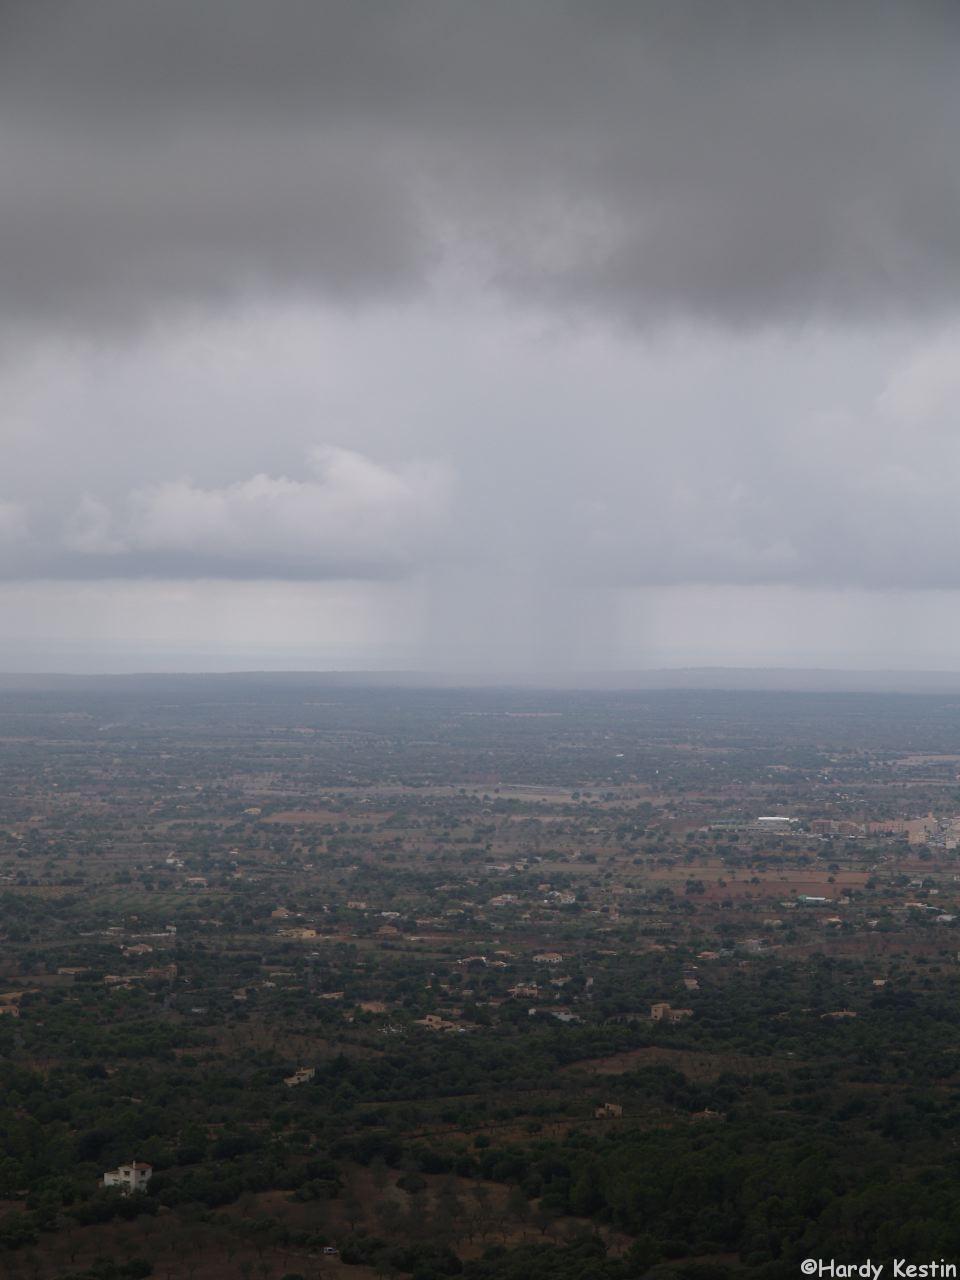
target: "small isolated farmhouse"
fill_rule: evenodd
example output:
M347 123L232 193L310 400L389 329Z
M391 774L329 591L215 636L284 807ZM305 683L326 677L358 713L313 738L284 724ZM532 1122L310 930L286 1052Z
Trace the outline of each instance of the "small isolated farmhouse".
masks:
M105 1172L103 1176L103 1186L119 1187L123 1194L128 1194L145 1191L152 1175L152 1167L149 1163L134 1161L128 1164L121 1165L117 1169Z
M312 1067L300 1067L291 1076L284 1078L284 1084L288 1087L295 1087L313 1080L315 1075L316 1069Z
M677 1022L693 1016L693 1011L689 1009L680 1009L672 1007L669 1002L658 1002L651 1005L650 1014L651 1020L656 1021L667 1020L671 1022Z

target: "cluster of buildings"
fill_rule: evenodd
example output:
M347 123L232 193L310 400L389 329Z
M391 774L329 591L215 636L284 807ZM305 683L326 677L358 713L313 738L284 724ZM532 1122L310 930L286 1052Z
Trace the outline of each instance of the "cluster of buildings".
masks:
M869 836L905 839L912 845L940 842L955 848L960 838L960 819L938 820L932 813L915 819L891 819L859 822L851 820L813 819L808 826L813 834L839 836L856 839Z

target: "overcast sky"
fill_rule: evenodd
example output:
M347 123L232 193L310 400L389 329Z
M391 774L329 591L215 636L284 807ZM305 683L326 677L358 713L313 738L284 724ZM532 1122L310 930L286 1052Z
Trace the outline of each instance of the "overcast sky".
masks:
M960 6L949 0L86 0L5 0L0 8L0 669L36 670L314 668L548 671L696 665L960 668Z

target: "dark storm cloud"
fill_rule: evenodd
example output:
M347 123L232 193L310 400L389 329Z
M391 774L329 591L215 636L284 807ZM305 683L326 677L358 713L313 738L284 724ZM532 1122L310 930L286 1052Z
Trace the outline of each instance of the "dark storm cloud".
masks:
M0 308L8 324L86 326L151 319L169 309L294 293L339 303L415 294L445 271L466 272L522 301L630 318L642 325L682 316L735 325L817 318L850 319L951 311L960 295L960 77L956 77L960 9L930 0L776 3L771 0L580 0L113 0L6 0L0 16Z

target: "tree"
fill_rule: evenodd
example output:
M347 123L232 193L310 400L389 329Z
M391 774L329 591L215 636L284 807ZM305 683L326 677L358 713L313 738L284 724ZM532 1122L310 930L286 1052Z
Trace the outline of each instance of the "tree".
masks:
M506 1207L508 1216L518 1227L523 1228L530 1220L530 1206L527 1197L519 1185L513 1185L510 1190L507 1198Z
M370 1167L371 1179L375 1188L379 1192L383 1192L389 1183L389 1172L387 1164L382 1155L378 1154L370 1161Z

